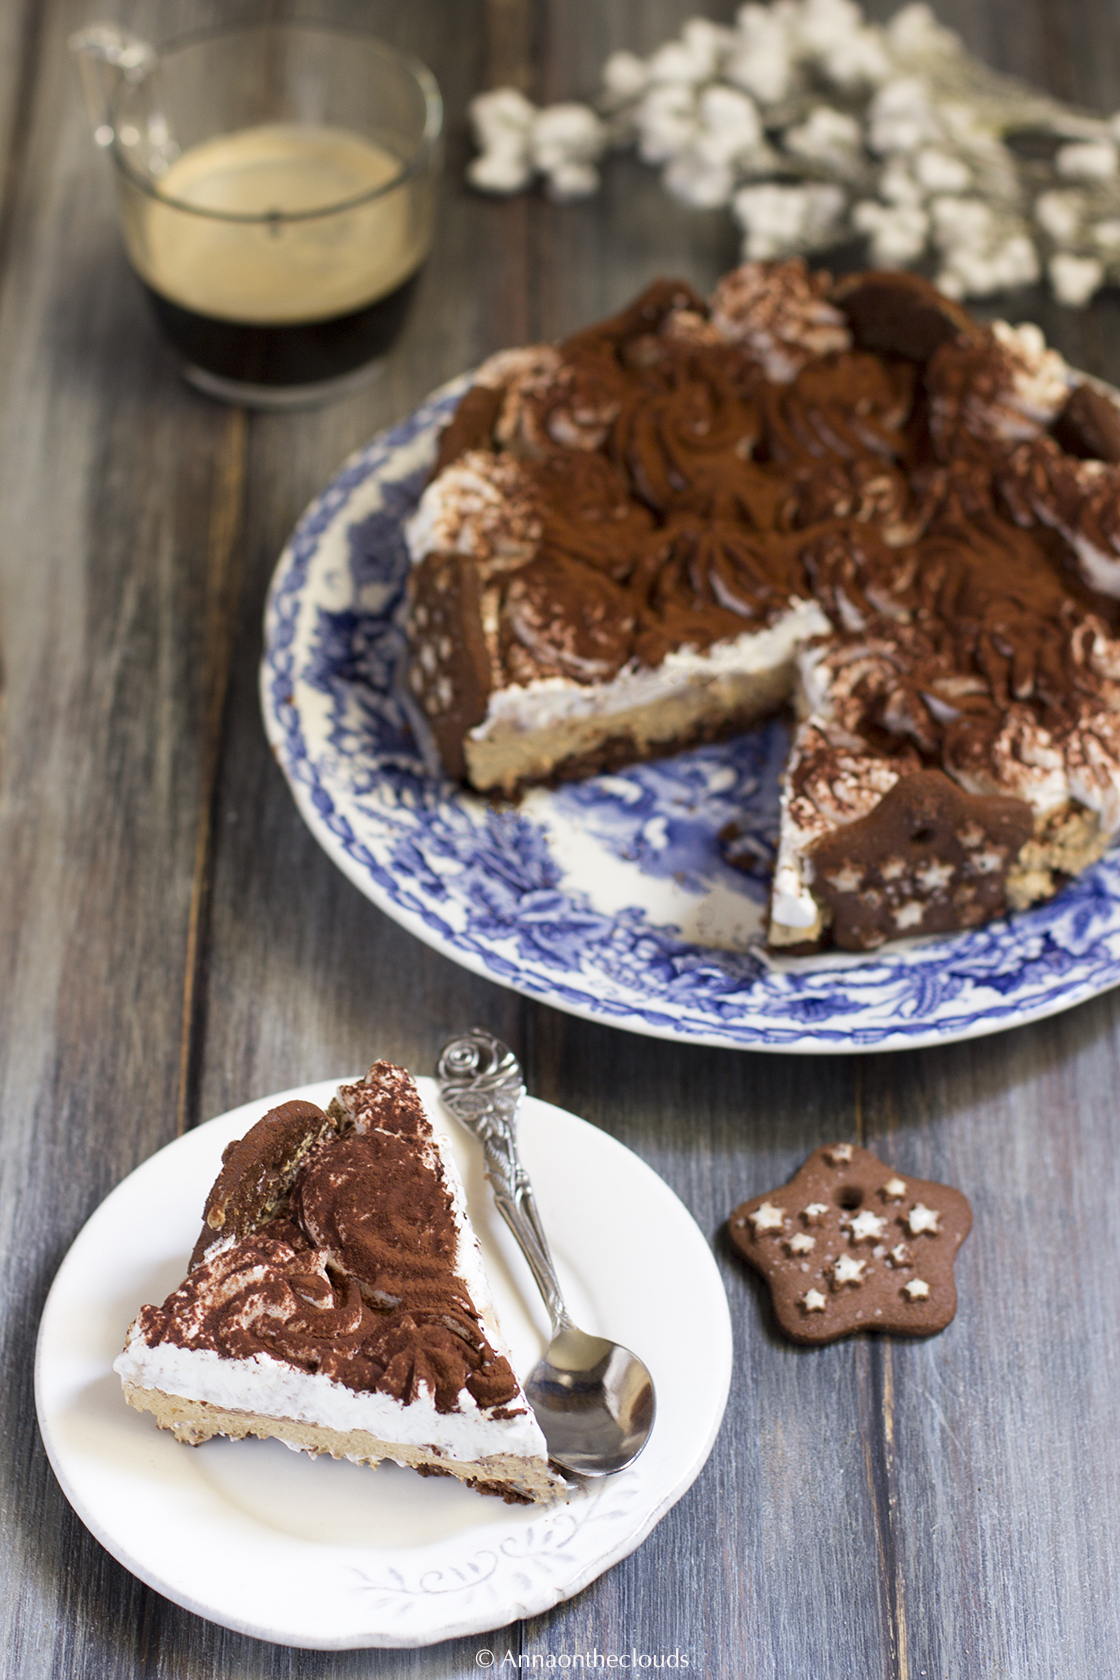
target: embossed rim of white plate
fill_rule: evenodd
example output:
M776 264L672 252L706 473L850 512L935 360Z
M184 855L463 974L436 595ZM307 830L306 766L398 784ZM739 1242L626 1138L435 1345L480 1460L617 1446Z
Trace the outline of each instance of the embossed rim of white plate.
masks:
M319 1649L417 1646L491 1630L549 1610L634 1550L693 1482L711 1451L726 1406L732 1359L730 1314L715 1259L689 1212L655 1172L616 1140L566 1111L530 1098L522 1110L521 1139L560 1267L590 1325L639 1349L652 1367L658 1398L658 1417L648 1448L630 1469L551 1511L512 1509L452 1484L287 1456L278 1443L248 1443L303 1479L319 1470L368 1479L371 1503L424 1496L436 1531L451 1511L461 1526L465 1501L478 1501L478 1524L403 1552L376 1546L321 1544L280 1531L245 1507L244 1488L256 1486L238 1445L213 1443L237 1465L239 1508L224 1495L202 1455L213 1449L188 1450L125 1405L111 1368L129 1318L156 1277L178 1281L223 1147L277 1103L298 1097L326 1103L339 1081L324 1081L248 1103L170 1143L121 1183L86 1223L60 1267L43 1312L36 1357L36 1404L48 1458L72 1507L102 1545L132 1573L181 1607L236 1631L280 1644ZM486 1191L477 1147L439 1106L438 1120L455 1142L498 1308L522 1330L511 1338L519 1365L544 1338L543 1307ZM419 1080L426 1103L437 1113L434 1082Z
M436 435L468 382L459 378L432 395L413 415L354 455L303 516L278 562L266 609L261 694L266 733L306 824L330 857L367 898L419 938L466 968L573 1014L655 1037L739 1048L820 1053L909 1048L985 1035L1046 1017L1120 984L1120 853L1115 849L1048 903L980 929L931 941L894 944L852 960L835 953L799 961L735 954L686 943L675 929L651 921L637 905L611 919L592 912L569 883L542 912L533 892L526 915L508 908L490 925L473 917L473 907L495 880L477 797L417 770L415 747L405 745L388 663L403 634L393 618L403 579L375 612L363 606L362 641L375 647L378 684L352 678L355 650L345 637L318 645L319 623L337 616L338 600L324 601L324 591L338 590L350 528L375 518L399 549L399 521L416 500L418 475L434 453ZM370 758L338 699L347 684L370 701L370 729L380 729L388 747ZM548 849L543 831L529 842Z

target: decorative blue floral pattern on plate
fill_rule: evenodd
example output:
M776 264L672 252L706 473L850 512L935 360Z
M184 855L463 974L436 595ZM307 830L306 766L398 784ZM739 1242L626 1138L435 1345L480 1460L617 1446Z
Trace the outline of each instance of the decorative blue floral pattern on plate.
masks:
M267 603L261 685L266 730L306 821L329 855L371 900L416 935L473 971L573 1013L650 1035L745 1048L808 1051L851 1051L948 1041L995 1031L1061 1010L1120 982L1120 856L1114 851L1049 903L972 933L887 948L869 957L770 958L758 938L776 832L778 776L788 736L780 720L727 743L528 797L519 808L496 809L440 776L421 747L399 679L405 653L401 616L408 562L401 526L418 499L433 457L436 434L466 386L461 379L437 392L416 414L353 457L302 518L279 562ZM717 836L734 821L750 872L729 868Z

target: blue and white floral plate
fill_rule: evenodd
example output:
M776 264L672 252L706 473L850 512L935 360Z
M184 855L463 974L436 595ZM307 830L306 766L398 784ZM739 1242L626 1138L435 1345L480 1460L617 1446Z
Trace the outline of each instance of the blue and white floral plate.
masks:
M867 957L773 958L761 948L761 927L776 836L779 773L788 743L780 720L730 742L528 796L517 808L497 809L438 775L416 741L400 677L406 651L400 617L408 562L401 526L417 501L434 455L435 437L467 384L459 379L436 393L412 417L355 455L305 514L279 561L267 605L261 685L266 731L305 820L326 851L367 897L420 938L473 971L572 1013L654 1036L742 1048L828 1052L916 1046L986 1034L1057 1012L1120 982L1120 854L1111 853L1049 903L972 933L894 945ZM752 876L726 865L718 833L734 821L758 867Z

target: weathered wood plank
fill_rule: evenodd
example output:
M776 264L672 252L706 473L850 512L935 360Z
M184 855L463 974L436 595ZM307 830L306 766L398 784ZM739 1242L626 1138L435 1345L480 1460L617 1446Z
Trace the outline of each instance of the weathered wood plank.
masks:
M11 956L0 1004L2 1342L8 1407L0 1454L2 1671L24 1677L470 1675L479 1645L540 1658L587 1650L689 1653L691 1667L727 1676L1004 1674L1069 1680L1115 1667L1120 1459L1111 1429L1116 1388L1116 1002L1110 998L1020 1033L934 1051L860 1060L749 1056L646 1041L537 1007L459 969L400 931L354 893L306 833L262 741L256 699L259 617L268 575L292 522L348 452L446 378L503 344L559 334L618 305L656 272L677 271L704 287L735 258L729 222L675 207L635 160L611 159L602 197L581 206L483 202L462 188L466 98L482 84L513 78L545 100L589 94L607 50L651 50L693 11L685 0L603 7L586 0L415 1L339 0L331 15L372 25L432 63L449 99L449 168L439 240L415 315L380 384L322 413L245 420L184 390L140 309L120 254L105 163L89 147L63 42L78 6L7 7L0 21L0 169L11 158L0 203L0 563L9 714L0 810L0 926ZM390 1055L424 1072L445 1032L477 1019L519 1048L537 1092L599 1123L664 1173L713 1240L732 1303L739 1365L727 1422L702 1478L639 1552L564 1607L506 1634L415 1653L305 1654L242 1639L180 1612L117 1568L69 1513L35 1437L28 1370L38 1310L54 1267L83 1218L116 1179L176 1130L253 1095ZM958 1262L962 1312L946 1334L924 1345L851 1343L808 1353L778 1341L761 1286L729 1253L720 1228L734 1202L783 1181L821 1140L860 1135L904 1169L958 1183L973 1197L978 1223ZM1068 5L944 2L939 12L993 61L1102 107L1120 104L1120 32L1096 0ZM1120 378L1117 295L1076 316L1031 293L1006 305L1037 314L1074 362ZM119 15L160 39L252 6L140 0Z
M6 1522L2 1627L5 1672L34 1674L101 1666L85 1655L97 1620L88 1594L104 1588L126 1618L141 1595L68 1513L37 1443L30 1388L35 1321L54 1268L83 1218L121 1175L174 1132L188 921L202 769L198 747L205 714L207 580L216 567L210 522L231 417L183 398L176 378L137 311L115 234L110 183L89 142L63 40L70 20L61 7L34 7L37 48L12 53L26 79L16 95L24 126L6 215L0 299L0 534L8 708L4 778L0 798L0 924L9 956L2 1010L4 1150L0 1180L6 1412L0 1479Z

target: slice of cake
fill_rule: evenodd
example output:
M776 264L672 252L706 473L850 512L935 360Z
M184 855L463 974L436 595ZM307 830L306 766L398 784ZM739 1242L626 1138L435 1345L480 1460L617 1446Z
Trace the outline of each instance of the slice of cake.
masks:
M449 1141L433 1130L410 1075L382 1061L359 1083L341 1087L326 1113L308 1102L291 1102L274 1109L225 1152L185 1280L162 1305L141 1307L116 1364L128 1402L192 1445L216 1435L274 1437L294 1449L376 1466L384 1458L518 1502L548 1501L563 1493L564 1482L549 1469L545 1441L513 1370L498 1327Z

